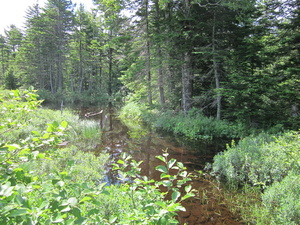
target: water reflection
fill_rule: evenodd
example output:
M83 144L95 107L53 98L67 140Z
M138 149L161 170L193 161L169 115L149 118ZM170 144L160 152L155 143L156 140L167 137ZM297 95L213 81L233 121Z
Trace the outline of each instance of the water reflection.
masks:
M206 163L211 161L213 156L224 147L212 144L197 142L190 142L161 133L157 133L135 121L127 121L126 125L117 118L112 110L95 116L93 119L98 119L103 130L102 137L102 144L95 149L96 153L105 152L110 154L110 165L117 162L122 152L127 152L137 161L144 161L141 165L141 174L151 179L158 179L160 174L154 168L162 163L155 156L163 154L163 150L168 149L169 158L174 158L183 163L187 166L189 170L202 170ZM110 169L111 165L108 169L106 181L111 184L118 183L118 174Z

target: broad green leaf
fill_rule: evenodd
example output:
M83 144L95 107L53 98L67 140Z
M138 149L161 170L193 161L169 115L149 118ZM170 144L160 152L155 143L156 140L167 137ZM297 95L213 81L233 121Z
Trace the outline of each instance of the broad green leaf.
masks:
M156 170L164 173L168 173L168 171L166 167L162 165L160 165L156 167Z
M20 156L27 154L30 152L30 149L27 148L22 150L17 154Z
M41 136L41 134L37 131L33 131L31 132L37 136Z
M161 173L160 178L162 179L166 178L170 178L171 176L171 175L163 173Z
M123 165L125 162L122 160L120 159L116 162Z
M166 202L160 201L158 201L155 203L163 208L166 208L167 206Z
M187 193L186 195L182 196L181 201L182 199L182 201L191 197L194 197L196 195L192 192Z
M187 171L182 171L180 174L181 177L187 177L188 173Z
M80 203L87 201L92 200L92 198L88 196L86 196L80 200Z
M180 205L178 205L175 207L175 211L186 211L186 208Z
M38 153L36 157L36 158L41 159L45 159L46 158L46 154L44 153Z
M60 125L64 128L67 128L68 124L68 122L66 121L62 121Z
M175 203L177 201L181 194L179 193L181 192L175 191L172 193L172 199Z
M162 180L162 185L166 187L170 187L174 184L172 182L168 180L164 180L163 182Z
M61 210L61 212L67 212L71 211L71 209L68 205L67 207Z
M164 157L160 155L159 155L155 157L161 160L161 161L166 162L166 161L165 157Z
M167 164L168 168L171 169L176 162L176 159L172 159L174 158L170 159L168 163Z
M12 151L16 149L20 149L20 146L16 144L13 144L5 146L9 148L7 149L10 151Z
M56 121L55 120L52 124L52 125L54 128L58 128L59 127L59 123Z
M75 208L72 209L72 213L75 217L80 218L81 216L81 210L75 207Z
M74 197L68 199L68 203L72 206L75 206L77 203L78 202L76 198Z
M191 185L187 185L186 187L185 185L185 190L187 193L191 191L192 187Z
M177 166L181 169L185 169L185 168L182 162L177 162Z
M44 139L48 139L50 137L50 133L45 133L42 138Z
M26 209L16 209L12 211L11 211L8 216L9 217L14 217L23 215L28 214L28 210Z

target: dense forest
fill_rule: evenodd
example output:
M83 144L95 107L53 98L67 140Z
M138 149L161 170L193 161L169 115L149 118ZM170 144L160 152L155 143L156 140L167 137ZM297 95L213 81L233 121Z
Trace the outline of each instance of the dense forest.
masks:
M5 30L5 35L0 35L0 78L1 86L8 89L33 86L46 101L95 105L111 103L117 105L126 100L162 110L182 111L185 116L192 107L207 116L221 120L238 121L256 128L267 128L275 125L295 129L299 127L300 88L299 81L299 21L299 0L242 0L238 1L228 0L193 0L177 1L165 0L141 1L111 0L94 0L94 8L88 11L81 5L75 7L71 0L48 0L45 6L33 5L27 9L26 21L24 30L12 25Z

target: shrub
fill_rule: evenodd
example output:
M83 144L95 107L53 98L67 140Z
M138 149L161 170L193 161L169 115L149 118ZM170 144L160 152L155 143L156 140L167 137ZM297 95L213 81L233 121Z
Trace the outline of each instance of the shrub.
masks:
M238 145L233 145L232 147L228 147L226 151L215 156L212 168L213 172L216 176L229 182L235 185L240 185L247 182L253 185L258 185L265 187L276 181L280 181L291 171L300 169L299 161L300 157L298 150L299 146L299 134L295 133L287 133L278 137L271 136L267 134L261 134L256 137L249 137L240 141Z
M269 216L270 216L271 224L276 224L293 225L300 224L300 174L291 173L280 182L276 182L269 188L265 192L262 196L263 204L267 208Z
M240 124L235 124L222 120L216 120L215 118L209 117L204 116L201 112L196 109L191 109L186 117L182 113L176 114L172 111L163 112L158 117L157 115L156 120L154 123L154 127L157 129L163 130L187 137L193 140L206 139L210 140L214 138L237 138L245 135L245 128Z
M109 155L107 154L101 154L97 156L92 152L84 152L76 147L74 146L73 146L58 150L55 155L55 159L43 160L37 160L29 165L28 166L32 171L32 175L37 176L42 176L42 175L55 173L57 171L68 171L69 176L71 176L71 181L79 183L88 183L92 185L96 185L102 182L106 173L105 166L108 161ZM23 165L22 168L26 167L27 165Z
M115 224L177 224L178 222L175 218L177 211L185 209L180 205L182 201L194 195L191 185L185 185L190 179L185 167L174 159L167 160L167 153L157 157L164 163L156 168L161 172L161 181L149 180L145 177L140 177L139 172L140 162L133 161L130 156L124 155L114 166L120 173L125 182L118 185L105 187L105 183L95 185L94 182L102 177L104 170L104 161L109 156L96 157L90 153L81 152L75 147L60 150L57 146L62 140L64 133L68 131L68 124L65 120L60 122L54 121L43 130L35 131L25 139L19 140L18 144L14 143L0 143L0 224ZM1 104L0 109L5 117L0 117L0 135L4 135L21 127L25 128L28 124L22 118L32 114L32 110L36 110L36 96L26 92L22 93L15 91L13 97L6 99L0 97ZM166 191L162 192L160 187L165 187ZM177 170L176 174L170 173ZM170 196L169 201L165 196ZM184 191L180 192L181 187Z
M264 190L264 194L262 194L262 204L259 197L255 202L256 207L242 208L243 216L258 224L299 224L300 213L300 191L299 181L300 161L299 149L300 143L299 133L295 132L289 132L284 134L273 136L263 133L255 137L249 137L242 140L236 145L233 143L231 147L228 146L226 151L214 157L214 162L212 166L212 173L220 179L229 184L231 188L235 188L239 186L245 187L245 190L250 190L249 185L259 186L260 190ZM245 202L254 201L246 195L251 195L251 191L246 191L245 196L240 199L245 199ZM239 202L237 208L243 205Z

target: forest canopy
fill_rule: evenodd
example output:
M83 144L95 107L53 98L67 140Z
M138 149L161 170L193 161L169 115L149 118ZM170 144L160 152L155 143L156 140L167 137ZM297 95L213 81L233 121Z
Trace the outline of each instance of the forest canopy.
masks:
M82 104L120 104L124 99L144 104L148 107L165 110L182 111L185 115L192 107L207 116L233 121L240 121L252 127L267 128L278 124L288 128L298 129L300 100L299 63L299 0L266 0L262 1L248 0L187 0L183 1L169 0L138 1L116 0L94 0L94 10L86 10L82 5L76 8L71 0L48 0L44 8L36 4L27 9L26 22L24 31L12 24L0 38L0 86L9 89L33 86L46 101Z

